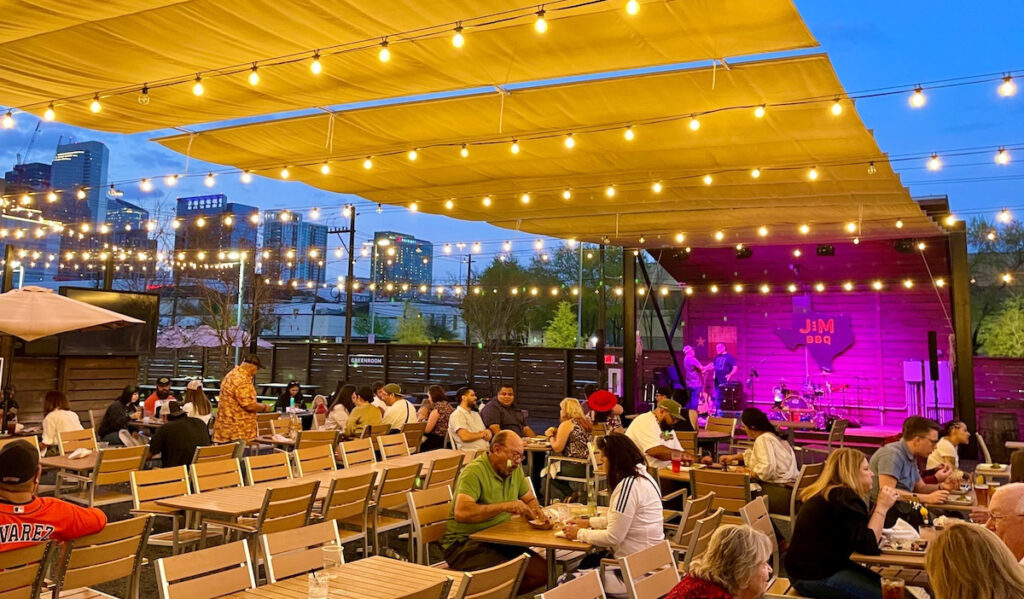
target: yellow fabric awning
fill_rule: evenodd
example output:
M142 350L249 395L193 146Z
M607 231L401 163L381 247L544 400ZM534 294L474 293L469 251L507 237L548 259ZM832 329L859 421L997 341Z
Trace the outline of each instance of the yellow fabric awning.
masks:
M625 0L605 0L589 3L553 0L544 4L550 31L540 36L532 28L537 5L501 0L449 2L337 0L329 3L294 0L250 0L241 4L207 0L118 0L74 4L61 0L22 0L6 3L0 33L0 104L25 108L40 116L55 98L57 120L81 127L118 132L135 132L322 106L633 68L796 49L817 45L790 0L651 0L642 2L639 14L630 17L624 9ZM429 27L424 37L411 41L389 39L393 59L384 65L377 59L377 43L383 35ZM299 62L262 68L259 85L252 87L247 80L250 62L296 54ZM308 66L312 50L351 43L354 50L322 57L323 73L313 77ZM191 80L198 71L235 65L232 75L204 77L204 95L194 97ZM88 108L94 93L119 89L130 90L122 95L101 94L102 111L94 115ZM465 47L456 50L450 41L455 24L464 23ZM141 106L136 92L144 81L150 83L150 103ZM185 81L181 85L158 87L163 80ZM500 14L502 18L474 20L476 16Z
M773 241L832 239L845 235L846 222L856 222L861 237L892 236L897 218L903 220L902 236L927 236L940 232L914 203L848 101L839 117L829 111L831 100L844 92L826 56L817 55L731 65L729 70L705 68L524 89L505 95L497 93L357 110L253 124L158 139L159 143L192 157L273 176L288 164L291 178L327 190L357 194L372 201L400 205L416 203L419 210L541 234L635 245L639 238L668 240L683 232L693 245L754 242L758 226L769 227ZM704 115L696 132L689 130L686 115L745 105ZM810 97L826 99L820 103L780 105ZM752 107L767 103L767 115L756 119ZM520 139L521 153L511 155L510 139ZM634 124L635 140L624 140L625 126ZM570 151L563 140L571 130L577 143ZM365 156L374 156L372 170L363 168ZM418 159L410 162L406 152L418 147ZM818 180L808 180L810 167L817 166ZM651 191L655 180L664 184L661 193ZM711 236L720 229L726 232L720 243ZM798 231L802 223L812 227L807 236ZM321 174L322 162L329 161L330 174ZM458 150L468 144L469 156L463 158ZM714 173L711 186L704 183L706 173ZM609 184L616 190L612 198L604 193ZM564 189L572 190L570 200L562 199ZM530 203L522 203L522 193L530 193ZM762 171L756 180L750 174L755 167Z

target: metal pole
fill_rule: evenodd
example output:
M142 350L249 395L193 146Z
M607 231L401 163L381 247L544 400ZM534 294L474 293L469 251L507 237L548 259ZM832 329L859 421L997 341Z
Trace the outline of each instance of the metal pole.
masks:
M596 344L598 368L603 380L604 372L604 359L606 343L606 311L607 305L606 300L605 263L605 247L603 244L599 246L599 270L598 293L599 294L597 323L596 332L597 342ZM603 383L600 388L605 388Z
M374 259L371 268L371 302L369 308L371 323L370 330L368 334L368 341L372 338L374 343L376 342L375 331L375 313L374 309L376 288L378 283L376 275L376 266L379 262L379 255L377 243L373 243L373 253ZM384 266L382 264L381 271L383 275L384 270Z
M316 311L319 294L320 287L315 285L313 289L314 291L314 295L312 304L310 325L309 334L309 341L311 344L314 333L314 328Z
M15 261L15 249L12 245L8 244L5 247L4 266L2 276L2 283L0 283L0 292L5 292L10 291L13 287L13 264Z
M346 280L346 304L345 313L346 317L345 328L345 343L350 345L352 332L354 279L354 266L355 256L354 252L355 234L355 225L356 211L354 206L350 206L349 238L348 257L348 266Z
M112 290L114 275L114 252L112 249L107 255L107 257L104 263L103 282L103 290Z
M256 354L258 347L259 326L260 322L257 301L256 256L257 248L253 247L254 256L253 260L248 261L249 268L250 292L250 336L249 353ZM240 252L242 260L246 260L246 252Z
M579 287L578 285L577 318L578 329L577 336L577 347L584 347L583 343L582 328L582 307L584 290L583 289L583 243L580 243L579 266Z
M466 289L464 298L469 296L472 280L472 252L468 256L466 283ZM465 324L465 319L462 320L466 330L465 335L465 343L467 347L470 345L470 331L469 326Z
M637 346L636 297L636 258L631 249L622 248L623 284L623 397L624 408L627 414L634 413L636 408L636 397L637 385L636 376Z
M242 316L244 293L245 269L246 261L244 255L240 254L238 288L236 314L236 330L240 338L242 329ZM235 365L237 366L241 360L241 338L235 348Z

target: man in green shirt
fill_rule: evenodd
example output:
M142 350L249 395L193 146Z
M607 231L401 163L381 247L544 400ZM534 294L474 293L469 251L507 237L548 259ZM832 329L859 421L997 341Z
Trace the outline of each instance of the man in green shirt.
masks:
M530 555L527 569L517 594L529 592L546 584L547 573L545 560L524 547L476 542L468 538L471 534L507 521L515 514L530 519L545 519L543 512L520 467L524 454L523 441L516 433L505 430L494 436L487 454L481 456L470 462L461 472L456 483L455 498L442 542L447 565L454 570L473 571L492 567L526 553Z

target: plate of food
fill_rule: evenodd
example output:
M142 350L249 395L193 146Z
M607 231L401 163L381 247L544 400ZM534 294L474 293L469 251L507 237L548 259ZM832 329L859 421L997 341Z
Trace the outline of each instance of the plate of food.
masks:
M947 503L954 504L967 505L971 505L975 502L971 496L964 494L950 494L947 498Z
M896 538L888 536L884 536L879 545L881 552L885 554L904 555L912 555L919 556L924 554L927 548L928 541L924 539L916 539Z
M549 530L553 528L553 522L550 520L545 520L533 519L528 521L528 524L533 528L541 530Z
M978 469L988 470L1001 471L1006 469L1008 465L997 463L987 463L985 464L979 464Z

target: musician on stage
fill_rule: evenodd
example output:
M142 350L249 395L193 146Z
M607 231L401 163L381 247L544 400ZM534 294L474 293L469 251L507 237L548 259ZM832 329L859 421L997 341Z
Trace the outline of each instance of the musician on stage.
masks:
M716 343L716 356L713 361L715 382L715 398L720 404L723 396L724 386L732 382L733 377L738 373L738 366L735 357L728 353L725 343Z

